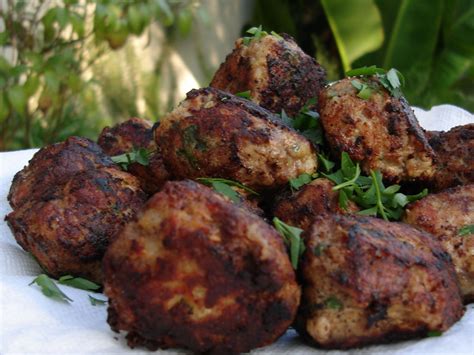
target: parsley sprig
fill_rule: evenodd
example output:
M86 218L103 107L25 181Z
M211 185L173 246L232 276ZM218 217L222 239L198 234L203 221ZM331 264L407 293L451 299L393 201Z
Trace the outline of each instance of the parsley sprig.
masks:
M317 176L317 174L312 174L304 173L293 179L290 179L289 183L290 187L293 192L298 190L303 186L312 182Z
M299 259L303 254L305 250L304 240L301 237L302 229L288 225L275 216L273 219L273 223L276 229L280 234L283 238L284 242L289 250L291 263L294 269L296 270L298 266Z
M258 193L252 189L236 181L226 179L222 178L197 178L196 180L204 184L213 188L217 192L228 197L232 202L237 203L241 201L239 195L232 187L236 187L242 189L251 194L258 196Z
M240 92L235 94L235 96L246 99L250 99L251 97L251 91L249 90L245 90L247 91Z
M323 145L323 132L318 113L310 109L317 103L316 97L308 100L304 106L300 110L296 116L292 118L289 117L283 109L280 115L283 122L289 126L293 128L299 132L308 139L315 145Z
M245 32L248 33L252 36L249 36L243 37L243 44L247 46L249 45L251 41L255 39L259 40L265 36L269 35L267 31L262 30L262 25L257 26L259 27L252 27ZM269 33L274 36L278 39L281 40L283 39L280 35L273 31Z
M150 156L152 152L144 148L135 149L135 147L131 152L127 152L127 153L111 157L112 161L120 166L123 170L127 171L130 164L135 163L135 162L148 167L150 160Z
M35 278L29 285L36 284L40 287L41 292L47 297L66 302L73 302L73 300L64 293L56 284L54 280L49 277L45 274L41 274ZM70 275L66 275L61 277L56 281L60 284L65 285L83 290L97 292L102 286L83 278L79 277L74 277ZM96 298L88 294L90 303L94 306L99 305L103 305L107 303L107 301Z
M379 68L374 65L373 66L357 68L346 72L346 76L350 77L361 76L376 76L381 84L388 90L393 97L400 98L402 95L401 87L405 86L405 80L402 74L396 69L392 68L386 72L384 68ZM357 80L352 80L351 82L354 87L359 90L358 97L365 99L369 98L374 90L366 83L362 83Z
M467 225L459 229L458 234L460 236L464 236L472 234L474 234L474 224L470 224L472 225Z
M341 166L339 170L329 174L322 174L336 184L333 188L334 191L339 191L339 203L342 209L348 209L348 202L352 201L364 209L357 213L364 215L379 216L386 220L399 220L403 212L403 208L409 203L417 200L427 195L427 188L415 195L406 195L400 192L400 185L392 185L387 187L383 184L381 172L377 171L371 171L370 176L361 175L361 171L358 163L354 163L346 152L343 152L341 156Z

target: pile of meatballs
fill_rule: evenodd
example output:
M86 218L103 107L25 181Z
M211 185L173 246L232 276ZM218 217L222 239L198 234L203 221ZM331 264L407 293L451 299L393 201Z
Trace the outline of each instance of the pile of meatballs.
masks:
M459 235L459 228L474 224L474 124L456 127L448 132L424 132L404 97L397 98L379 84L377 75L365 78L380 87L367 99L360 98L349 77L327 85L324 68L299 48L290 36L269 34L246 42L240 38L208 87L190 91L180 105L155 124L137 117L103 130L97 142L77 137L40 149L25 168L15 175L8 197L13 211L5 217L19 245L34 256L50 276L57 278L63 275L81 276L102 284L108 299L108 322L114 331L124 331L130 347L165 348L185 348L197 353L241 353L273 343L291 326L312 346L324 348L349 348L443 332L463 316L464 304L474 300L474 235ZM347 209L340 208L333 182L321 177L295 191L289 190L289 181L303 174L313 175L318 169L317 146L281 120L282 109L293 118L312 97L318 99L311 109L319 111L325 142L335 161L346 151L366 175L372 170L380 171L386 183L429 187L430 195L407 206L401 223L356 214L360 208L352 202ZM297 270L292 267L283 239L269 222L275 216L291 226L301 228L305 249ZM237 202L201 183L199 178L222 178L236 181L258 192L258 196L236 186ZM149 165L132 162L125 171L110 158L140 148L150 151ZM248 90L249 100L234 94Z

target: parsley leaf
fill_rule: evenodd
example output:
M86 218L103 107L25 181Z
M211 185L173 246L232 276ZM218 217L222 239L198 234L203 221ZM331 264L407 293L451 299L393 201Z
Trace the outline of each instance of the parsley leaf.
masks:
M318 159L320 163L320 167L321 165L324 169L326 173L328 173L334 168L335 164L335 163L329 160L324 154L320 153L319 155L318 153Z
M101 306L107 304L107 301L105 300L99 299L94 297L90 295L88 295L91 305L96 306Z
M351 70L346 72L346 76L350 77L359 76L376 76L381 84L388 90L393 97L398 98L402 96L401 87L405 85L405 80L403 76L397 69L393 68L387 71L381 68L374 66L364 67ZM356 81L358 80L352 80L351 82L354 87L359 90L358 96L364 99L368 99L373 90L367 85Z
M29 285L36 283L40 287L41 291L45 296L59 300L67 302L72 302L73 300L69 298L66 294L62 292L54 282L53 280L49 278L46 274L41 274L35 278Z
M58 283L61 284L70 286L76 288L89 291L95 291L100 289L102 285L99 285L93 282L83 278L79 277L74 277L70 275L66 275L59 278Z
M273 223L276 229L280 234L283 238L284 242L289 250L291 263L294 269L296 270L298 266L299 259L303 254L305 250L304 240L301 237L302 229L288 225L275 216L273 219Z
M384 186L382 176L379 171L371 171L370 176L363 176L358 163L354 164L347 153L343 152L341 156L341 166L339 170L330 174L321 174L336 184L333 188L334 191L339 191L339 203L340 207L347 210L349 200L354 202L363 209L357 212L362 215L377 216L381 217L386 220L399 220L402 215L404 207L409 203L417 200L427 195L428 191L427 188L415 195L408 195L398 192L401 189L399 185Z
M428 337L438 337L442 335L443 333L441 331L437 330L431 330L433 331L429 331L427 334Z
M257 26L259 27L252 27L245 32L251 34L251 36L243 37L243 44L247 46L248 46L253 39L257 39L258 40L267 35L268 35L268 32L267 32L262 29L262 25Z
M249 90L241 92L235 94L235 96L237 96L242 98L249 99L251 98L251 91Z
M308 100L304 106L300 110L296 116L291 119L286 113L282 110L280 117L284 123L293 128L303 135L315 145L323 145L323 132L319 118L319 114L315 111L309 109L314 106L317 102L316 98L311 98L313 99Z
M326 299L324 303L325 303L326 307L331 308L329 309L334 309L338 310L343 308L343 304L339 299L334 296L330 296L330 297Z
M305 185L311 183L309 182L313 181L313 176L309 174L305 173L304 173L295 178L290 180L289 182L290 186L293 191L298 190L299 190L299 188Z
M150 156L152 152L144 148L140 148L138 149L134 149L130 152L123 154L111 157L112 161L120 166L123 170L127 171L130 164L135 162L145 166L149 165Z
M232 186L240 188L254 195L258 196L258 193L252 189L236 181L226 179L222 178L197 178L196 180L208 186L211 186L215 191L220 193L228 197L232 202L236 203L240 202L240 198L238 193L230 187Z
M459 229L458 234L459 236L463 236L467 235L474 234L474 224L470 224L472 225L467 225Z

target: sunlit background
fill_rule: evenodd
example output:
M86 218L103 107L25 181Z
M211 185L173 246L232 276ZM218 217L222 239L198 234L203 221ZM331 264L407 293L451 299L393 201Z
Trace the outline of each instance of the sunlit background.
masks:
M173 0L99 1L85 0L41 1L0 0L0 151L40 146L62 140L71 134L95 138L103 127L133 116L157 120L184 98L185 93L193 88L207 86L216 69L233 47L234 42L249 27L262 24L264 29L291 34L306 53L314 56L326 68L329 80L338 80L350 68L374 64L387 69L394 67L404 73L407 83L404 92L411 104L425 108L448 102L474 112L474 0L466 0Z

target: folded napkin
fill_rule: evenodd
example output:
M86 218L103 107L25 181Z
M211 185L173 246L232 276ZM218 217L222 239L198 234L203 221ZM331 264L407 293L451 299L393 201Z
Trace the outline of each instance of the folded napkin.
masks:
M82 354L91 353L110 354L127 353L140 354L149 352L139 349L133 350L127 347L122 335L113 333L106 322L106 306L91 306L87 294L91 294L98 298L105 298L103 296L61 285L60 288L74 301L68 304L45 297L36 285L28 284L42 271L32 257L18 246L2 217L11 210L6 198L14 174L25 166L36 150L26 150L5 153L0 153L0 342L0 354L37 353L62 354L78 353ZM440 337L427 338L384 345L372 346L350 351L326 351L313 348L303 344L294 330L290 330L273 345L253 351L253 353L276 354L321 354L325 353L338 354L377 354L381 353L400 354L474 354L474 305L469 305L463 318ZM465 110L449 105L442 105L427 111L415 108L415 112L422 126L429 130L446 130L453 126L474 122L474 116ZM154 352L170 354L186 352L171 350Z

